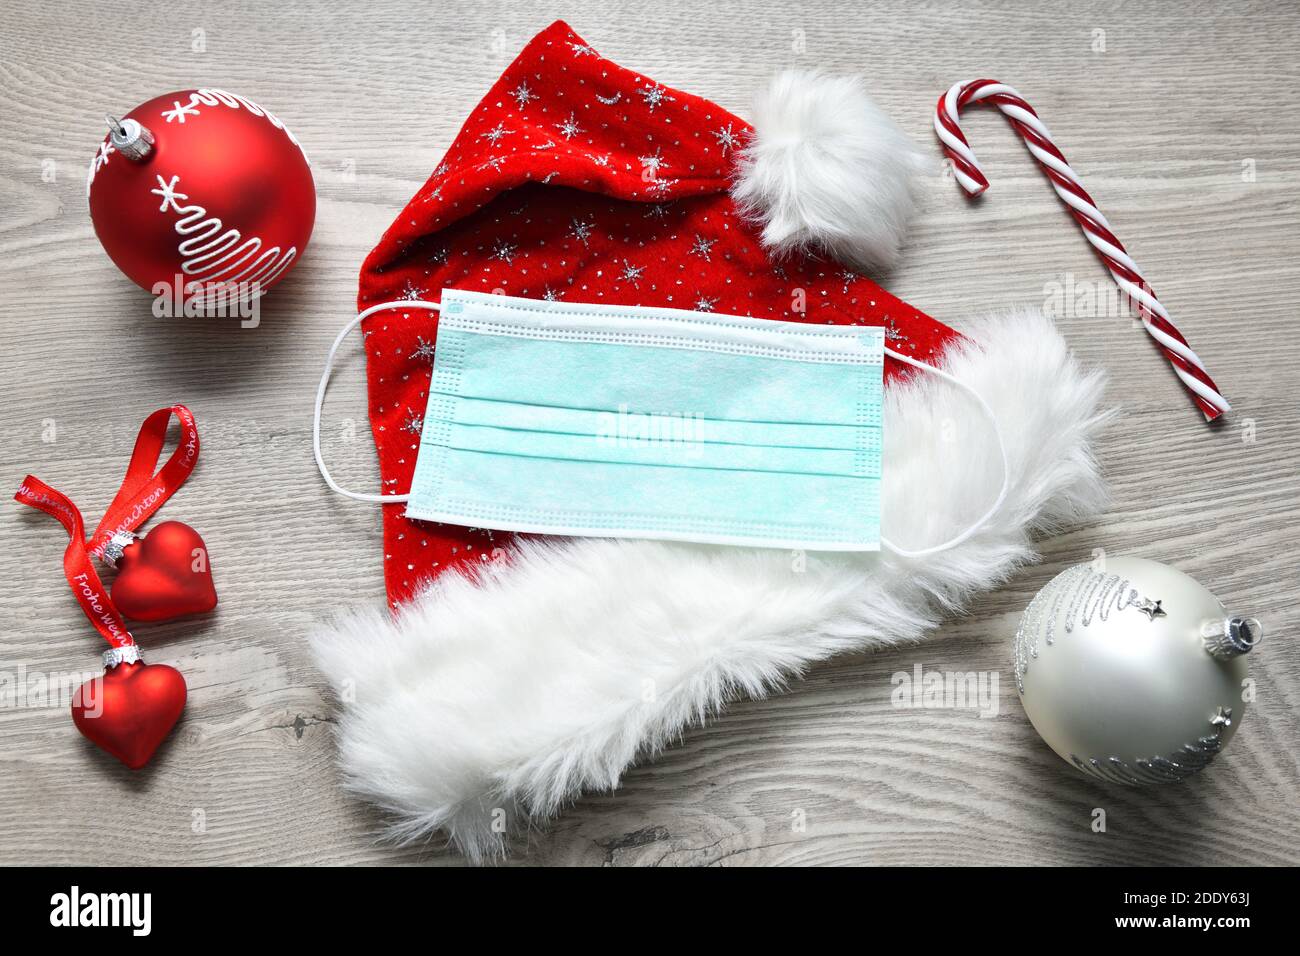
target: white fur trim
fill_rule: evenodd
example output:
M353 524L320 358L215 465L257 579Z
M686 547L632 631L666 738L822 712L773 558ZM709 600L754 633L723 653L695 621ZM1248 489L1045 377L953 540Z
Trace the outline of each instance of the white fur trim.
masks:
M493 827L495 813L513 830L550 817L585 789L613 789L634 760L652 755L738 695L761 696L820 660L848 651L918 639L946 614L1036 557L1030 537L1098 512L1105 495L1089 445L1100 420L1101 374L1081 372L1048 319L1026 310L972 330L980 345L966 342L947 351L942 364L985 397L1003 429L1012 473L1011 494L992 521L960 547L925 559L909 560L887 554L809 554L801 571L790 552L633 540L559 539L525 544L474 579L445 574L393 618L378 610L348 616L312 636L318 661L343 700L339 729L340 755L347 787L394 814L393 837L411 841L441 829L474 861L504 854L507 837ZM884 532L901 546L916 548L944 540L982 513L1001 487L1000 463L988 423L968 395L919 371L909 382L888 389L885 408Z
M768 90L757 98L754 111L754 137L742 152L732 194L742 211L763 223L762 241L778 254L799 251L825 253L856 269L871 272L887 269L896 261L914 210L912 174L931 165L925 155L868 96L859 77L832 77L814 72L787 71L774 78Z

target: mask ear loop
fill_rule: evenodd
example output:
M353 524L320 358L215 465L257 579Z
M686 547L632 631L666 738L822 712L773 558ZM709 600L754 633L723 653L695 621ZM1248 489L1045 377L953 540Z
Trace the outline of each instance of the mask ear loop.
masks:
M399 503L409 500L409 494L369 494L354 492L342 487L333 479L324 462L321 449L320 430L324 398L331 375L336 354L349 334L366 319L378 312L390 309L423 309L440 312L441 304L420 300L403 300L383 303L367 308L347 323L337 336L329 352L316 397L313 424L313 452L320 474L332 490L348 498L369 503Z
M899 547L882 536L881 544L895 554L908 558L922 557L948 550L963 543L980 530L993 516L1003 504L1009 491L1010 471L1007 452L996 416L983 397L972 387L939 368L924 363L886 347L885 352L901 362L932 373L969 393L977 402L991 423L1001 456L1003 478L1001 489L994 503L976 522L954 538L935 546L918 550L910 550Z

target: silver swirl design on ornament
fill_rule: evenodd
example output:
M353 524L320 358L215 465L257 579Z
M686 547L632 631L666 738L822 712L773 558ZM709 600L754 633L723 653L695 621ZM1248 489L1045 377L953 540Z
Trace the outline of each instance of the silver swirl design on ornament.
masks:
M1201 771L1212 762L1222 749L1221 733L1230 723L1231 708L1220 708L1219 716L1211 720L1215 732L1184 745L1172 754L1142 758L1127 762L1115 756L1083 758L1073 753L1069 754L1069 762L1081 771L1103 781L1128 785L1180 782Z
M1076 626L1089 626L1094 619L1106 621L1112 611L1121 611L1131 608L1146 609L1154 605L1130 586L1130 582L1116 574L1093 570L1090 564L1079 564L1066 569L1046 585L1035 597L1026 609L1014 639L1015 674L1019 694L1024 694L1024 676L1031 660L1038 657L1040 639L1049 647L1057 640L1057 622L1062 606L1066 606L1062 626L1065 633L1072 633Z

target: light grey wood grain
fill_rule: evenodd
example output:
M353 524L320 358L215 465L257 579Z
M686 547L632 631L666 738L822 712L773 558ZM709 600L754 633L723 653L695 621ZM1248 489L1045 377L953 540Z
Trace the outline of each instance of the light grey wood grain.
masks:
M1106 367L1120 413L1099 449L1115 498L1104 519L1044 542L1044 559L918 647L834 661L773 700L740 702L657 759L633 770L617 794L589 796L520 847L519 862L630 865L993 863L1300 863L1300 667L1295 650L1300 449L1295 304L1300 298L1300 130L1287 111L1300 92L1300 9L1289 3L1111 3L1094 0L1024 4L715 2L711 3L95 3L73 1L9 9L0 39L0 99L6 148L0 159L0 391L4 482L34 471L94 511L111 497L142 414L179 399L197 411L205 445L199 472L163 513L200 528L211 548L222 604L210 621L150 626L145 643L188 675L192 697L175 738L144 773L129 774L76 735L64 707L0 706L0 861L7 863L459 863L439 844L397 850L373 842L381 819L337 789L328 699L303 643L307 625L336 606L382 601L378 511L327 495L310 459L310 400L328 342L351 312L361 258L432 169L467 113L526 39L560 15L612 59L740 111L772 70L789 65L861 72L898 122L927 145L933 100L953 81L984 74L1012 83L1031 99L1237 410L1222 428L1203 426L1142 331L1117 318L1063 315L1059 324L1082 359ZM1172 562L1266 622L1270 634L1251 662L1260 696L1226 756L1191 785L1156 791L1117 791L1080 778L1042 744L1020 710L1011 681L1010 638L1019 609L1055 572L1099 548ZM160 92L203 85L232 88L272 108L292 126L314 162L321 204L308 255L266 301L259 329L162 323L99 249L85 211L84 170L107 111L122 111ZM946 178L930 181L906 262L887 282L892 290L943 321L1046 297L1046 283L1071 275L1105 290L1107 278L1016 138L996 115L976 112L964 124L994 184L981 203L966 203ZM98 647L60 577L63 531L16 504L0 514L0 671L93 671ZM1001 673L999 714L892 708L890 676L915 665ZM357 421L357 441L338 449L339 471L356 484L374 481L358 349L335 380L330 415ZM1107 810L1107 833L1089 829L1095 807ZM192 51L193 31L204 30L206 52Z

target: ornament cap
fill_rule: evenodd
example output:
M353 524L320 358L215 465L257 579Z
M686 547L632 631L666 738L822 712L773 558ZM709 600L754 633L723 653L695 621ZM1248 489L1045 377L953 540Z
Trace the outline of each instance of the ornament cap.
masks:
M121 121L106 113L105 119L110 131L109 136L113 146L117 151L130 160L138 162L147 157L153 150L154 138L151 132L137 121L129 118Z
M105 670L111 670L120 664L131 664L140 662L143 660L138 644L129 644L111 648L102 653Z
M127 547L139 539L139 536L129 531L119 531L114 533L102 549L101 560L110 567L116 569L119 561Z
M1227 660L1249 652L1259 643L1263 635L1263 628L1258 619L1234 616L1225 620L1220 628L1216 629L1204 637L1205 649L1217 659Z

